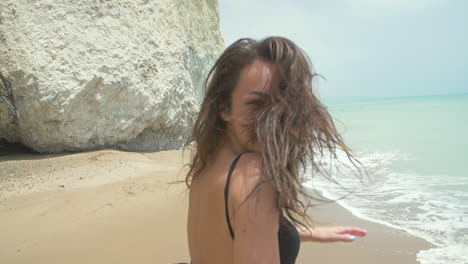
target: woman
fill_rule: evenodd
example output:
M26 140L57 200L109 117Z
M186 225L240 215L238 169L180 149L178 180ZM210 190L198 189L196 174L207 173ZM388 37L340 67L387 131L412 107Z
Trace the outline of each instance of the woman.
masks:
M194 144L195 148L186 180L189 189L188 238L190 255L193 264L203 264L294 263L299 251L300 242L309 241L329 242L334 241L353 241L356 236L365 236L366 230L353 227L309 227L300 221L307 219L305 211L301 210L300 196L309 197L302 186L299 177L299 170L309 163L317 171L322 171L316 160L316 155L328 150L334 154L337 146L351 156L350 151L343 142L325 108L313 94L311 85L313 74L307 57L303 51L290 40L279 37L271 37L258 42L251 39L241 39L229 46L217 61L206 80L206 95L187 145Z

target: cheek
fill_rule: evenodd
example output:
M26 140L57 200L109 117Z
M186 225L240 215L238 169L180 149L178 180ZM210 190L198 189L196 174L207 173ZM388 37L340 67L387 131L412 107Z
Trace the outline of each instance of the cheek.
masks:
M232 113L232 119L231 123L235 132L237 136L240 140L244 141L245 137L248 137L249 117L249 115L248 110L242 107L233 107L232 110L231 115Z
M247 107L243 105L234 105L232 109L232 113L231 111L234 120L237 125L248 125L248 122L251 116L251 114L248 107Z
M235 124L234 128L239 139L242 143L243 145L247 146L252 144L252 139L254 131L254 128L252 124L252 116L254 116L250 113L244 113L241 118L239 118Z
M240 140L241 139L243 141L247 141L250 135L250 128L248 122L246 122L246 119L239 119L233 124L236 133Z
M244 107L240 107L237 109L236 118L236 123L240 126L244 127L244 130L253 128L252 127L252 124L255 117L255 115L248 106L242 106Z

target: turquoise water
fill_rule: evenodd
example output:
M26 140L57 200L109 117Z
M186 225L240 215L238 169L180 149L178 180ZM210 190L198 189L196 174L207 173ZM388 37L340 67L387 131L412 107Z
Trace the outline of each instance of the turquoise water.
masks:
M419 252L418 259L423 264L439 263L464 264L468 263L468 94L448 95L371 99L323 100L327 107L344 139L369 172L369 179L359 180L346 166L346 159L341 155L344 164L336 163L338 170L329 169L343 185L356 191L356 195L352 195L339 202L357 216L405 230L434 244L435 248ZM342 189L323 179L317 181L315 176L314 186L323 190L328 197L335 199L341 197L347 193ZM310 181L304 185L311 185Z
M379 99L374 99L347 101L325 101L343 137L355 150L374 151L387 151L398 150L410 155L415 159L396 162L393 166L401 170L429 174L445 174L449 176L468 176L468 94L452 95Z

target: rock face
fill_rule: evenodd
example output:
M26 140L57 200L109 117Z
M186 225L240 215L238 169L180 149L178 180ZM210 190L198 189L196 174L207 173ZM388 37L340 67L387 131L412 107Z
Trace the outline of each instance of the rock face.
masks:
M127 150L159 150L179 148L189 133L203 95L204 79L225 45L220 32L218 5L217 0L118 0L60 0L1 0L0 5L0 139L21 143L39 152L54 152L68 150L82 150L109 147Z

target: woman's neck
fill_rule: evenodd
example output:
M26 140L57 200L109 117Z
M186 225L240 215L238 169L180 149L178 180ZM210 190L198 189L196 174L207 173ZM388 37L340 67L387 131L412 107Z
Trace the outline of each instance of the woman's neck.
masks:
M226 133L224 143L222 149L226 149L226 150L231 152L235 154L236 155L238 155L247 151L249 151L241 144L240 143L238 139L232 131L231 129L228 129Z

